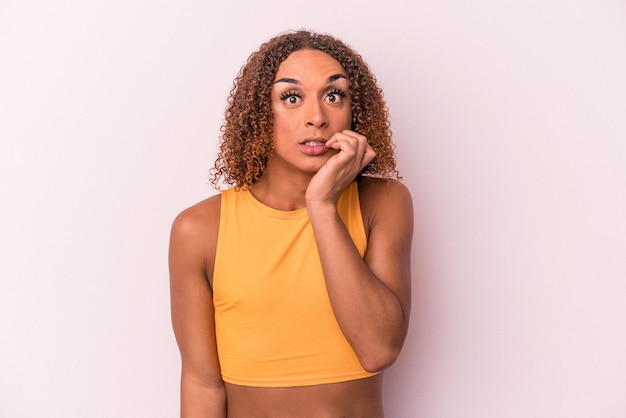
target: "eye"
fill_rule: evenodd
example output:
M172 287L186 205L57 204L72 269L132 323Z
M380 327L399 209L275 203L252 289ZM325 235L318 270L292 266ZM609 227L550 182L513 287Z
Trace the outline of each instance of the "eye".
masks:
M301 95L299 93L292 91L288 91L284 93L282 93L279 97L281 101L284 101L289 104L292 105L298 104L301 99Z
M346 97L346 93L344 91L337 89L333 89L333 90L329 92L326 96L326 100L331 103L339 103Z

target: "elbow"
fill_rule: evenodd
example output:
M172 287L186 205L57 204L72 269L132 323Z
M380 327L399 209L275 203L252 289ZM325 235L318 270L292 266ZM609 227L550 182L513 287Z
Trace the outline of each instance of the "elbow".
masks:
M384 348L369 350L359 355L359 360L364 370L370 373L378 373L391 366L395 362L399 355L401 346L389 346Z

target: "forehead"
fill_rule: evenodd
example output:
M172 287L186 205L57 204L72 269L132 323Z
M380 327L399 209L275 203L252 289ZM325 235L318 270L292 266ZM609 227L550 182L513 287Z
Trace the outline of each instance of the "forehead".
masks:
M305 49L292 52L279 66L275 78L275 80L285 77L291 77L299 79L308 78L325 78L330 75L339 74L347 75L345 71L339 62L328 54L322 51L310 49Z

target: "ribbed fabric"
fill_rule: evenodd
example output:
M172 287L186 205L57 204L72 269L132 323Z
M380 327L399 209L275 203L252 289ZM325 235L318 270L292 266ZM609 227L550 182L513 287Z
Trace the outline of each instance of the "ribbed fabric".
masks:
M220 223L213 282L216 334L220 364L224 381L240 385L266 387L304 386L338 382L373 376L362 368L356 355L339 328L329 301L315 240L306 208L293 211L279 211L266 206L255 199L248 190L240 191L229 189L222 193ZM343 191L338 202L338 211L362 257L365 253L367 243L360 209L357 185L355 181Z

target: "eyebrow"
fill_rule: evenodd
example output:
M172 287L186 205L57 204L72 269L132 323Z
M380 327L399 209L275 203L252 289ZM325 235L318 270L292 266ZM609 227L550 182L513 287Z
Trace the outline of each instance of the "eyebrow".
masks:
M282 78L280 79L275 81L271 84L284 83L282 82L287 83L299 85L301 84L299 80L292 78ZM338 74L331 75L327 80L327 84L329 84L337 80L342 78L347 80L346 76L338 73Z

